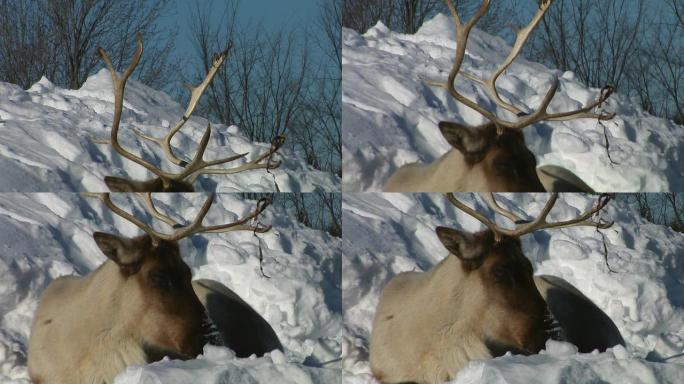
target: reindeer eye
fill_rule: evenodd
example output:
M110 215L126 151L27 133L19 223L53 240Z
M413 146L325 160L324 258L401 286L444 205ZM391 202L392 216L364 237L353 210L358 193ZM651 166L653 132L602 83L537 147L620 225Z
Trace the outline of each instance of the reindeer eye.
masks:
M508 269L503 267L498 267L493 269L492 273L495 280L500 283L508 285L515 285L515 278L514 273Z
M153 286L165 290L171 290L174 288L174 284L172 278L167 274L160 271L153 271L150 275L150 280Z
M515 166L515 162L511 159L498 159L494 164L495 169L499 174L507 176L511 176L515 178L518 176L518 172Z

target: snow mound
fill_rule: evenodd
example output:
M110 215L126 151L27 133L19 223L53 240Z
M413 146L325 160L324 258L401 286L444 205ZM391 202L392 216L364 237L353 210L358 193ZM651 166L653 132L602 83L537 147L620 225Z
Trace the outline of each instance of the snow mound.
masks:
M145 366L129 367L115 379L115 384L137 384L158 383L173 384L200 383L204 384L243 383L280 383L284 384L325 383L332 383L339 382L340 370L307 367L297 364L287 364L281 351L275 351L261 358L245 359L235 359L226 348L218 348L207 345L203 355L193 361L173 361L165 360Z
M68 90L57 87L44 78L25 91L16 85L0 82L0 173L3 179L0 191L37 192L62 191L82 191L105 192L109 190L103 182L104 176L116 176L141 180L153 179L153 175L144 168L122 157L109 145L95 144L92 139L109 139L113 114L113 96L111 76L105 68L88 78L79 90ZM181 118L185 108L163 93L129 79L126 88L119 140L124 148L165 170L178 172L178 168L167 160L158 146L135 135L133 128L160 138ZM281 191L306 192L318 188L331 191L338 190L339 178L331 173L317 171L306 164L304 160L290 150L282 148L277 156L284 163L270 174L263 169L248 171L230 175L212 175L200 177L195 185L198 190L222 192L265 192L276 191L276 182ZM240 131L238 127L212 124L212 134L204 158L210 160L250 152L246 159L228 163L225 167L234 167L251 160L268 149L271 144L250 142ZM192 117L172 141L178 153L189 159L193 156L208 123L204 118Z
M585 354L567 353L568 348L563 351L549 352L551 342L547 342L547 350L538 355L526 357L508 355L485 362L479 361L472 362L459 373L456 379L449 383L454 384L465 384L476 383L499 384L598 383L651 384L678 383L684 370L684 366L679 364L666 364L647 361L633 357L621 346L617 346L603 353Z
M430 163L452 148L441 135L437 125L440 120L454 121L475 125L485 122L482 116L451 98L445 89L425 85L420 78L445 82L452 65L456 47L454 27L451 18L441 14L425 23L415 35L396 34L380 23L362 35L348 29L343 29L343 89L342 93L343 123L343 190L348 191L380 191L391 174L402 165L415 162ZM606 151L603 130L596 120L584 119L565 122L542 122L523 130L527 145L537 158L538 166L555 165L570 169L596 191L667 191L684 189L684 129L671 121L651 116L638 107L638 102L615 93L603 107L604 112L617 112L617 117L604 123L610 143L610 156L616 164L611 164ZM549 109L550 113L576 109L597 98L600 90L587 88L577 81L571 72L563 73L520 58L500 78L497 84L502 98L527 111L536 110L555 77L560 77L560 87ZM480 77L488 77L512 50L503 40L475 29L469 38L463 69ZM493 108L500 118L515 119L512 114L494 104L481 88L460 75L455 84L462 94L481 105Z
M618 347L600 354L578 354L575 347L566 343L549 342L543 354L529 356L506 356L486 361L474 361L460 372L454 383L585 383L589 382L616 383L678 383L684 373L684 235L668 228L646 222L631 207L618 200L610 203L600 217L616 221L614 226L603 231L609 255L606 262L601 235L592 227L578 227L539 231L521 238L523 251L533 264L536 273L561 277L575 286L598 306L614 321L626 342L626 348ZM343 310L345 322L342 339L344 375L348 383L373 383L368 362L369 337L376 306L382 289L399 272L428 270L448 254L435 234L436 226L447 226L473 232L483 228L479 222L455 208L440 194L385 194L346 194L343 199ZM562 194L549 216L549 222L574 217L596 203L596 197L577 194ZM548 198L546 194L503 194L497 199L502 206L524 217L526 212L539 213ZM483 201L470 194L460 194L460 200L493 218L493 213ZM511 225L497 216L497 225Z
M257 383L290 382L298 377L309 377L314 384L320 378L330 377L337 367L341 349L338 336L341 329L341 241L323 232L306 228L296 221L293 214L277 206L270 206L259 221L274 225L272 230L255 238L252 232L237 232L194 236L179 243L184 260L191 268L195 279L204 278L216 280L231 288L268 321L277 334L285 349L285 354L277 353L258 359L237 359L228 348L206 347L204 356L192 361L163 361L151 366L131 368L120 376L120 383L174 382L164 378L174 376L198 375L207 379L193 382L224 382L221 378L244 377L246 381L226 381ZM27 383L26 354L31 323L40 295L51 281L63 275L86 275L105 260L92 239L92 232L101 231L131 236L141 234L135 226L111 213L98 201L70 193L56 194L34 193L30 194L0 193L0 382ZM235 196L218 194L204 224L231 222L254 209L255 201L240 200ZM176 212L173 218L194 217L207 196L201 194L156 194L159 209ZM130 211L140 205L114 193L115 202ZM267 278L260 273L259 244L264 252L263 268ZM136 208L137 216L144 217L143 208ZM169 231L161 225L158 229Z

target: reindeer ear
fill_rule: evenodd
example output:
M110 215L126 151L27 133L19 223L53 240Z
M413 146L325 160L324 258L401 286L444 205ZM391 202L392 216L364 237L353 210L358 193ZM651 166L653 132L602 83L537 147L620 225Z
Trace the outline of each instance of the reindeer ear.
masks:
M468 271L476 269L482 264L484 253L484 249L480 242L472 234L445 227L437 227L436 232L441 242L449 252L461 260L463 267Z
M474 127L470 127L453 122L440 121L438 126L442 134L449 144L463 154L469 163L476 163L482 160L485 154L485 150L491 143L495 137L496 132L494 124L491 123L483 126Z
M135 273L139 268L138 263L142 257L142 253L137 249L131 247L129 239L101 232L96 232L92 235L96 243L105 256L117 264L125 275L129 276Z
M125 179L111 176L106 176L104 179L105 183L111 192L135 192L132 187L130 181Z

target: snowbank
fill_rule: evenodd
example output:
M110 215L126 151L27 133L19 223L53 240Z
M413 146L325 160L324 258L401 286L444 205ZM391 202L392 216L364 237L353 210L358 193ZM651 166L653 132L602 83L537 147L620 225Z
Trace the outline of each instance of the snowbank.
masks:
M444 82L452 66L456 46L453 22L449 17L440 14L425 23L415 35L396 34L380 23L362 35L348 29L343 29L343 190L348 191L380 191L391 174L402 165L415 162L430 163L451 149L436 125L440 120L457 121L473 125L485 122L483 117L451 98L445 89L429 86L421 82L420 78ZM591 187L599 191L658 191L684 190L684 129L667 120L653 117L642 111L637 102L615 93L604 106L605 112L616 112L618 117L605 123L610 141L610 156L618 164L611 164L606 153L603 131L596 120L584 119L567 122L544 122L525 129L524 134L529 148L536 155L538 165L556 165L564 167L575 173ZM525 110L536 110L556 75L560 78L560 88L549 108L550 112L568 111L578 108L597 97L599 89L588 89L577 81L571 72L564 73L519 58L497 82L502 97ZM510 48L503 40L474 29L468 44L463 69L481 77L488 76L510 52ZM460 92L480 104L495 108L500 117L515 119L512 114L496 106L480 87L460 76L456 83Z
M297 364L287 363L282 353L275 351L268 355L261 358L247 359L235 359L228 349L209 346L205 347L204 354L197 359L190 361L170 361L166 360L141 367L130 367L116 378L115 384L139 384L152 383L177 384L198 383L207 384L214 383L218 384L227 383L270 383L295 384L340 383L340 371L335 369L315 368L308 367Z
M601 354L577 354L572 344L551 342L543 354L532 356L505 356L494 360L473 362L461 371L454 383L583 383L590 382L623 383L678 383L684 372L684 234L645 221L627 205L613 200L601 216L615 221L615 226L603 231L609 255L606 265L601 237L593 228L579 227L539 231L521 238L523 250L534 266L535 273L559 276L574 285L612 318L626 341L626 348L618 347ZM435 228L441 225L472 231L481 230L481 224L455 208L440 194L356 194L343 197L343 306L345 325L342 338L344 375L348 383L374 383L368 364L368 341L377 302L382 289L392 277L403 271L426 271L448 254L435 234ZM562 194L548 218L554 221L573 217L596 203L596 198L577 194ZM498 195L502 206L524 216L526 212L538 213L548 198L545 194ZM461 200L481 211L488 210L487 205L472 194L460 195ZM510 225L505 219L497 218L498 225Z
M79 90L65 90L54 85L44 78L25 91L13 84L0 83L0 175L3 180L0 191L39 192L64 191L109 191L102 179L108 175L144 180L152 179L153 175L144 168L122 157L108 145L94 144L92 138L109 138L113 109L113 96L111 75L104 69L87 79ZM120 138L120 143L131 152L167 170L178 172L178 168L169 163L158 146L136 136L133 128L161 138L181 117L185 109L164 93L130 80L126 88ZM270 174L262 169L230 175L212 175L200 177L194 186L199 190L226 192L249 192L276 191L274 177L281 191L305 192L319 188L332 191L339 190L339 178L332 174L314 170L298 155L282 147L279 152L284 163ZM204 158L208 160L249 152L247 159L229 163L224 167L234 167L255 157L270 147L268 143L252 143L240 131L238 127L212 124L212 134ZM173 144L185 158L189 159L195 154L197 146L207 125L207 119L195 117L188 121L180 132L174 137Z
M134 367L121 374L120 383L154 383L153 376L167 384L165 377L195 375L207 379L193 382L221 382L219 378L238 377L252 383L297 382L297 377L309 377L312 383L327 382L327 378L339 374L341 315L340 240L322 232L303 227L283 208L270 206L260 221L274 225L270 232L260 235L264 255L263 268L270 279L262 276L259 267L259 241L251 232L199 235L180 241L181 252L196 278L207 278L219 281L235 291L269 322L285 347L285 355L277 353L258 359L238 359L226 348L208 347L203 357L192 361L163 361L148 367ZM94 230L133 236L141 233L136 227L117 216L113 217L98 200L85 199L76 194L32 194L4 193L0 198L0 382L27 383L26 352L31 322L39 296L51 281L60 276L74 274L85 275L105 260L92 239ZM254 209L255 201L243 201L232 195L218 195L205 224L229 222ZM202 194L155 195L161 209L172 207L178 221L182 217L194 217L206 196ZM114 195L114 199L126 208L131 204L121 196ZM137 213L141 218L144 213L140 208Z

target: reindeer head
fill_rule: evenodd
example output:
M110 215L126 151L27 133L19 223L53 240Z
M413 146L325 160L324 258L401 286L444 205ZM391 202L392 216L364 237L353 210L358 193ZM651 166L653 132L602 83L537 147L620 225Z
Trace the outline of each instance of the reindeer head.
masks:
M185 85L191 92L190 100L185 112L181 118L171 130L162 138L153 137L137 130L133 132L143 139L156 143L162 148L165 155L170 162L182 168L181 172L176 173L163 170L141 157L137 156L125 149L119 144L118 135L123 106L124 94L126 82L137 66L143 51L143 38L138 34L136 51L129 66L121 76L117 74L108 55L102 48L98 48L98 53L111 73L114 92L114 110L111 134L111 138L106 140L93 140L98 144L110 144L122 156L144 167L158 177L145 181L129 180L110 176L105 178L105 182L112 192L194 192L193 183L200 174L231 174L253 169L274 169L280 166L281 161L273 161L272 157L282 146L285 139L283 135L274 137L269 150L256 156L253 160L239 166L231 168L211 168L214 166L237 160L245 157L250 153L245 153L219 159L205 161L203 157L211 134L211 124L209 123L203 135L197 150L191 161L182 160L174 152L171 145L171 141L174 136L191 116L199 101L232 48L232 43L229 43L225 50L214 55L212 65L203 81L197 86Z
M553 194L538 217L530 221L524 220L510 211L503 209L496 201L493 194L488 195L487 202L494 211L516 222L516 229L501 228L458 200L454 194L447 194L448 199L457 207L485 224L489 229L475 233L469 233L438 226L436 233L450 255L459 259L463 274L463 293L468 313L476 313L477 319L473 323L493 356L499 356L508 351L525 354L536 353L543 348L546 340L554 335L555 325L546 304L534 283L532 265L522 252L519 236L539 229L583 225L606 228L613 224L586 220L607 205L611 197L607 195L599 199L597 206L568 221L548 223L546 218L557 199L557 194Z
M181 259L177 242L164 240L154 243L149 235L128 238L97 232L93 236L96 243L105 256L118 265L123 289L121 308L129 322L125 326L133 331L144 344L150 361L156 361L167 355L176 358L193 358L202 352L208 330L208 323L203 306L192 289L190 268Z
M186 359L194 357L201 352L210 332L210 323L203 306L195 294L191 282L191 271L180 255L178 241L184 237L203 232L212 233L245 230L263 233L271 228L246 225L247 221L255 218L270 204L270 200L264 199L259 202L255 211L232 223L205 227L202 223L214 199L213 193L205 202L194 221L187 225L182 225L158 210L154 205L151 194L141 195L146 211L174 228L174 234L165 234L156 231L112 202L109 194L86 194L99 198L115 213L141 228L147 234L137 237L129 238L98 232L93 235L96 243L105 256L119 267L119 294L121 318L126 320L125 327L142 342L149 361L155 361L167 356Z
M490 123L481 127L470 127L451 122L440 122L439 127L442 134L449 144L460 152L464 158L466 174L461 177L472 179L484 179L489 191L526 192L541 192L545 191L536 173L536 159L532 152L526 147L523 134L518 130L505 129L501 135L497 134L495 125Z
M475 323L492 355L497 356L509 350L515 353L530 354L536 353L543 348L551 330L550 316L545 301L535 287L532 265L522 252L519 239L507 235L496 243L493 233L488 230L473 234L439 226L436 231L440 240L450 253L450 257L458 257L464 275L462 286L468 313L475 313L479 319Z
M461 177L478 180L485 179L490 191L523 192L540 192L545 190L536 174L536 161L531 151L526 147L521 130L533 124L544 121L559 121L583 118L594 118L600 120L608 120L613 118L616 114L592 113L593 109L601 106L614 91L612 86L605 86L597 99L576 110L554 113L548 112L548 108L558 89L561 81L556 77L537 109L533 111L524 110L501 98L496 85L497 80L508 68L519 55L531 33L537 27L554 0L545 0L540 2L537 12L527 26L515 30L516 40L508 57L497 67L489 78L484 79L462 70L462 65L465 57L467 41L472 30L478 22L489 10L491 0L483 0L479 9L467 22L463 21L451 0L444 0L450 10L456 29L457 48L452 68L446 82L425 81L427 84L445 88L454 99L479 113L488 121L481 126L467 126L452 122L440 122L439 127L443 135L450 145L460 151L470 172ZM515 115L517 119L510 121L498 117L496 113L463 96L454 86L458 74L482 87L497 106Z

